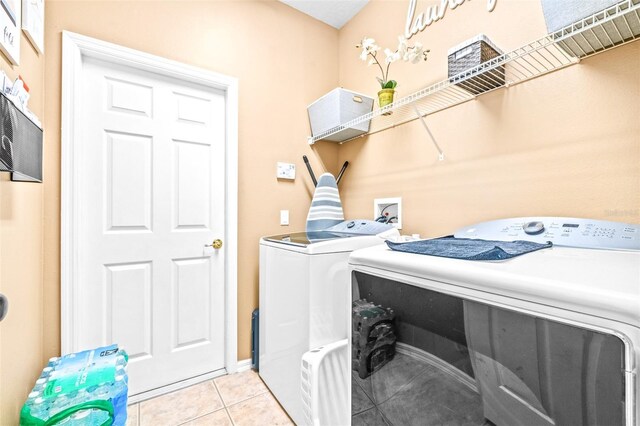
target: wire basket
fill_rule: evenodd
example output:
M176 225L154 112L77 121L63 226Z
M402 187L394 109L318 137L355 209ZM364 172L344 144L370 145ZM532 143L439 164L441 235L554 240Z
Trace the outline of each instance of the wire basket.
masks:
M448 50L448 78L459 76L455 80L457 85L475 95L477 95L504 85L505 83L505 73L503 65L498 67L490 73L489 72L481 74L468 78L464 78L464 72L473 68L487 61L503 54L503 52L492 43L485 35L481 34Z

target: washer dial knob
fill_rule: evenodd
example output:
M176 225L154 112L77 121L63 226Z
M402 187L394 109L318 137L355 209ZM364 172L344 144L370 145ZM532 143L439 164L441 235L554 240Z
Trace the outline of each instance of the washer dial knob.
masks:
M545 228L543 223L539 221L532 221L534 222L529 222L523 225L523 229L526 234L531 235L536 235L540 234L544 232Z

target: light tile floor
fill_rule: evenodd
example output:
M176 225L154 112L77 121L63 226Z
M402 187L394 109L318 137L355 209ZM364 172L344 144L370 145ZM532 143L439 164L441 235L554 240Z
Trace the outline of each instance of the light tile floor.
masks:
M193 426L216 425L233 426L274 425L293 425L293 423L256 373L251 370L240 373L223 376L129 406L127 426L171 426L186 425Z

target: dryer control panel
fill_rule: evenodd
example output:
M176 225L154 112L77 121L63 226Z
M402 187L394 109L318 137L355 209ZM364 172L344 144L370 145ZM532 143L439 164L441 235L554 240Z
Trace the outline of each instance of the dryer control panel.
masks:
M455 238L465 238L506 241L522 240L543 243L550 241L555 245L560 246L617 250L640 250L640 225L628 224L616 222L575 218L555 217L524 217L483 222L478 224L462 228L455 233Z

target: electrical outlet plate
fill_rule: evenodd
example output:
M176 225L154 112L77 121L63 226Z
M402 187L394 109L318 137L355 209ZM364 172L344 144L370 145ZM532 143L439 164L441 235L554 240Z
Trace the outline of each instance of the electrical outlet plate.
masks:
M373 208L373 220L375 220L381 216L384 215L389 218L396 217L390 223L397 229L402 229L402 201L401 197L394 197L392 198L384 198L374 199Z
M284 179L295 180L295 164L290 163L278 162L277 165L277 179Z

